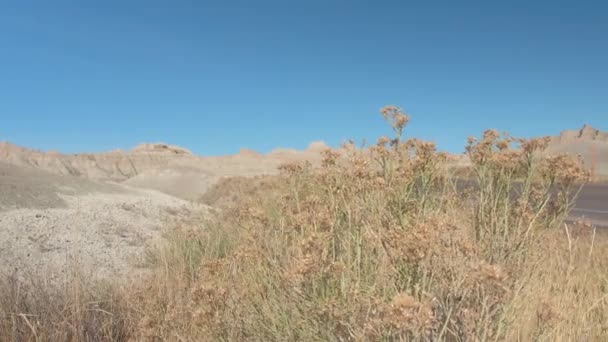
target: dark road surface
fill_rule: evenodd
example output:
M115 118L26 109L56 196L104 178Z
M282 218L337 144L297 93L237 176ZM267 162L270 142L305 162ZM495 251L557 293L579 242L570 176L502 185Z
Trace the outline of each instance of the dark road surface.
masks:
M608 184L587 184L582 189L570 214L570 219L584 218L588 220L594 225L608 228Z
M580 219L583 219L597 227L608 229L608 183L590 183L583 186L577 198L568 218L568 221L576 221ZM475 182L473 181L460 179L457 183L457 187L460 188L475 187Z

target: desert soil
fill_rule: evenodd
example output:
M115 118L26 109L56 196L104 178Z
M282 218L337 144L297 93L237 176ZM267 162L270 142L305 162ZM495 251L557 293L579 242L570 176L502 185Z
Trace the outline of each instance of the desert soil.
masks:
M23 275L33 272L51 281L62 278L77 266L95 278L120 278L146 270L141 267L146 250L162 240L163 230L176 221L190 216L192 211L205 210L203 206L152 190L138 189L118 184L99 182L73 177L56 175L28 168L24 168L0 163L0 265L0 273Z

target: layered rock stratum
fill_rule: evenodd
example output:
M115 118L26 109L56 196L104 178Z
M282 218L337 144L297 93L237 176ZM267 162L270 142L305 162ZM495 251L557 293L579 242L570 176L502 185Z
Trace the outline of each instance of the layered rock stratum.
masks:
M161 143L141 144L129 151L116 150L108 152L96 153L63 154L56 152L43 152L14 145L3 141L0 145L0 161L14 165L42 170L53 174L79 177L95 180L118 182L137 187L153 189L184 199L194 199L218 179L225 176L244 176L275 173L279 165L286 162L301 160L316 160L320 158L319 152L327 146L321 142L315 142L307 149L302 151L282 149L264 155L251 150L244 149L235 155L206 157L195 155L185 148Z
M560 135L552 138L551 142L547 150L548 154L556 154L565 153L582 157L587 168L591 170L596 178L605 179L608 175L608 133L592 127L588 125L584 125L581 129L575 130L568 130L562 131Z

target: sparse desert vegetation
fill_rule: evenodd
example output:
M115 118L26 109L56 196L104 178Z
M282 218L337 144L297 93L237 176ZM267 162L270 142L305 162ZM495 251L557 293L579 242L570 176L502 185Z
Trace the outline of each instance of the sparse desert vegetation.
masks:
M299 161L282 166L280 175L225 179L216 184L202 200L218 209L203 217L188 220L166 229L166 243L149 250L145 260L152 271L138 282L91 282L84 272L73 272L61 283L45 283L39 274L24 278L6 277L0 281L0 339L19 341L340 341L548 341L602 341L608 339L608 238L587 224L565 222L573 197L589 176L578 160L564 156L544 157L549 139L517 139L488 130L479 138L470 138L466 150L472 163L471 180L462 181L449 163L450 156L437 152L433 143L403 137L409 118L400 108L389 106L380 111L394 132L392 136L379 138L377 144L365 148L346 143L341 149L324 151L321 166Z

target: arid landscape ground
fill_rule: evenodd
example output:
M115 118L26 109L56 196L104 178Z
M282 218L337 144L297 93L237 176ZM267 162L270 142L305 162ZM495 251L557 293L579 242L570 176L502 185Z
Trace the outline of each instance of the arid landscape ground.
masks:
M194 211L206 210L205 205L196 202L213 184L225 177L277 174L279 164L301 160L318 161L325 146L321 143L313 143L306 151L278 150L265 156L252 151L245 150L234 156L204 158L193 155L185 149L163 144L143 144L128 152L116 151L98 154L67 155L35 151L1 142L0 147L0 251L2 271L40 272L51 277L62 276L73 262L78 262L95 271L96 275L107 277L129 274L144 254L144 248L158 241L163 228L170 222L188 217Z
M0 337L16 340L492 340L605 340L608 336L606 263L601 260L608 248L603 225L607 209L602 181L608 178L608 134L587 126L546 139L516 140L487 131L480 140L470 141L465 154L449 157L435 151L433 144L415 140L399 141L407 117L391 106L382 113L395 130L396 138L381 138L377 145L361 148L347 144L334 150L317 141L303 151L279 149L265 155L246 149L235 155L216 157L195 156L185 148L164 144L142 144L131 150L92 154L65 154L39 151L0 142L0 272L2 276L0 306ZM468 169L477 186L462 190L452 182L459 169ZM580 203L563 202L594 175ZM514 276L518 273L527 274L528 280ZM555 157L566 152L572 159Z

